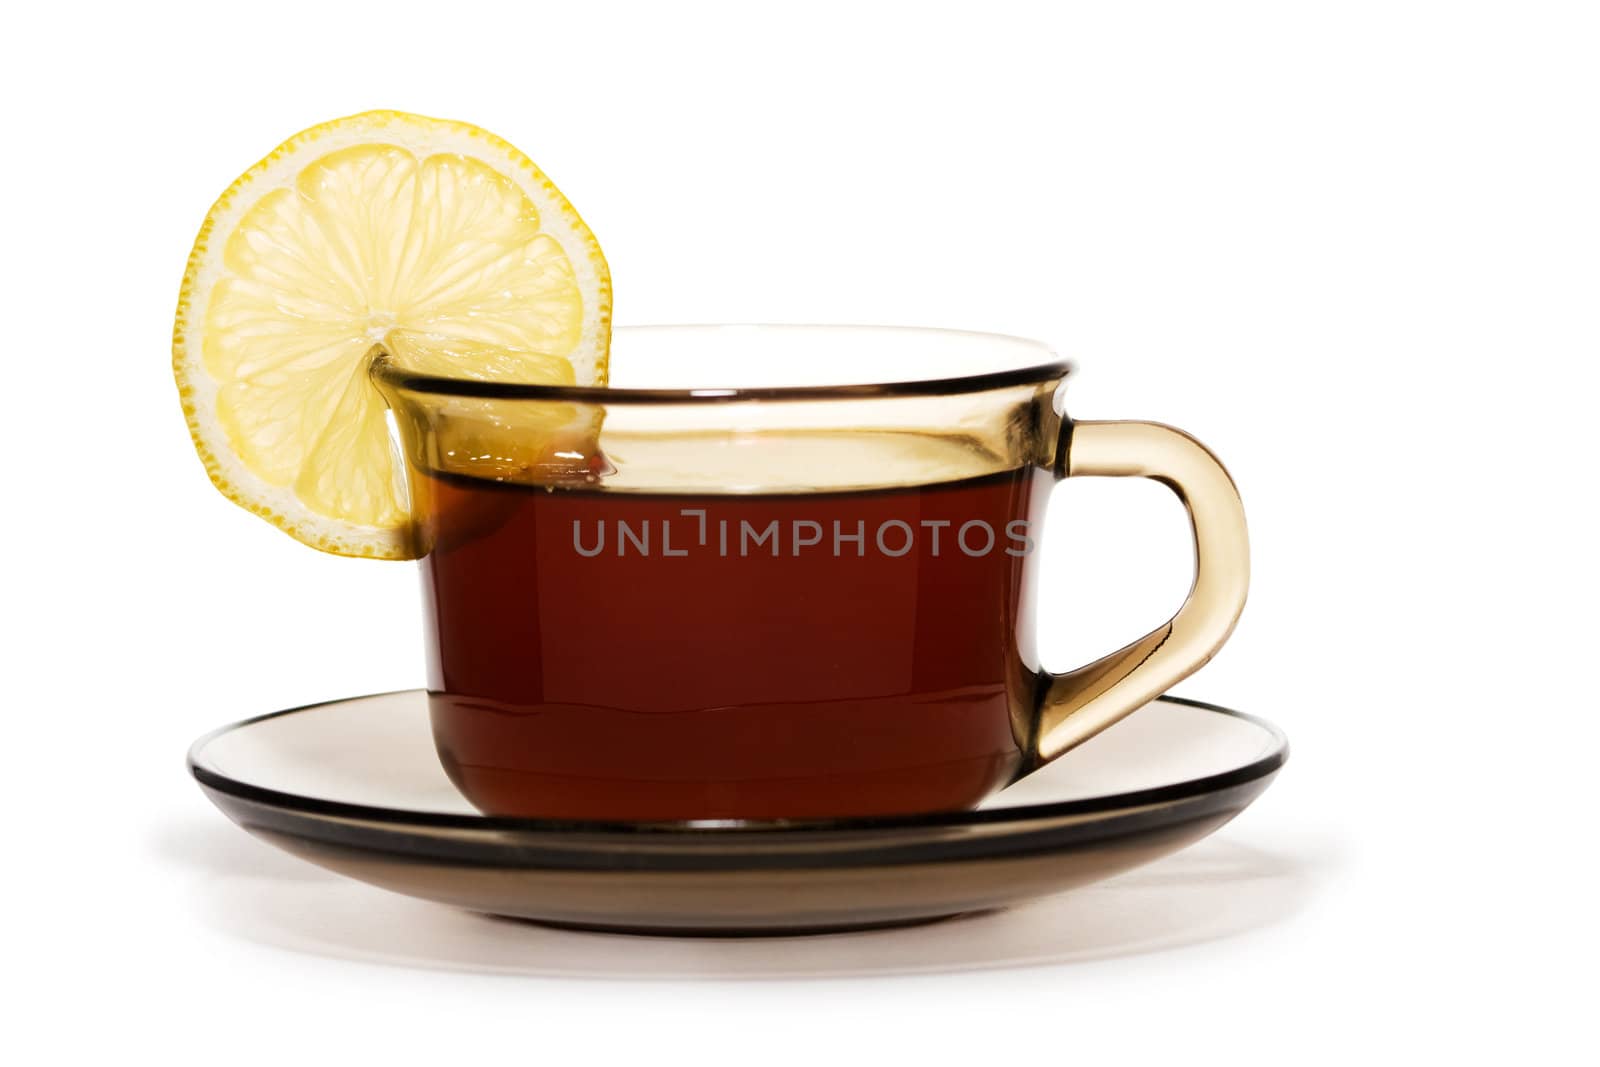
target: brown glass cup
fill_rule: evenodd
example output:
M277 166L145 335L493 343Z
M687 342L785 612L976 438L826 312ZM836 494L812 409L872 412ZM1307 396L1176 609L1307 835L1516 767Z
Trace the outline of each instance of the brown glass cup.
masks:
M1146 422L1072 422L1059 403L1070 368L1040 344L992 335L859 327L665 327L619 330L613 344L613 388L565 387L420 376L380 354L372 371L389 401L403 440L428 604L431 724L443 766L468 799L489 814L571 819L704 820L886 815L964 808L1127 715L1200 667L1227 638L1243 606L1248 580L1246 529L1236 489L1216 457L1182 431ZM1133 644L1065 675L1041 671L1033 638L1034 574L1044 499L1060 477L1147 476L1170 486L1189 508L1196 549L1196 582L1176 616ZM686 374L708 388L665 387Z

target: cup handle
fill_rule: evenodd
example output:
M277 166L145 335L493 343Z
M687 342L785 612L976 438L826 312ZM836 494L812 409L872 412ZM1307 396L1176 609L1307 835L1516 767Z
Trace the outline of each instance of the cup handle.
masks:
M1226 469L1206 447L1183 431L1162 424L1134 421L1064 422L1059 473L1063 476L1147 477L1169 486L1184 504L1192 526L1196 561L1194 582L1186 601L1168 622L1130 645L1068 673L1046 674L1035 742L1034 763L1047 762L1139 708L1205 664L1228 638L1244 607L1249 579L1247 528L1238 492Z

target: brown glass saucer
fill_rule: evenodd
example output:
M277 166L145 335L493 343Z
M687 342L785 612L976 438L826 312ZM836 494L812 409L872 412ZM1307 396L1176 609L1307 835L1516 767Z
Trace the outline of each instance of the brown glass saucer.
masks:
M487 817L475 811L450 783L434 754L424 693L407 691L313 705L245 720L202 737L190 749L188 766L206 794L230 819L257 836L325 868L394 891L463 908L553 924L645 933L749 935L830 931L908 923L1003 906L1093 882L1173 852L1209 834L1237 814L1267 787L1288 756L1286 736L1263 720L1197 701L1165 696L993 797L976 810L903 817L774 822L581 822Z

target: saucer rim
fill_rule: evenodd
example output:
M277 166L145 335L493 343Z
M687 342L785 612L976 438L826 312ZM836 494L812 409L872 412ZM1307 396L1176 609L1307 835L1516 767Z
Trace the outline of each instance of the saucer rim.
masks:
M1288 762L1289 742L1284 731L1266 719L1213 703L1164 693L1154 701L1189 707L1249 722L1266 733L1271 743L1266 752L1251 762L1226 771L1149 788L1060 801L996 808L930 812L901 815L795 819L643 820L597 820L549 819L409 810L318 798L239 781L203 762L204 749L222 736L267 721L353 701L426 693L425 689L403 689L316 702L254 716L218 727L197 738L188 749L186 763L191 776L207 791L310 817L333 817L407 828L419 827L528 835L560 834L626 838L653 834L709 839L748 834L786 837L912 829L954 830L1127 812L1131 808L1170 805L1269 779Z

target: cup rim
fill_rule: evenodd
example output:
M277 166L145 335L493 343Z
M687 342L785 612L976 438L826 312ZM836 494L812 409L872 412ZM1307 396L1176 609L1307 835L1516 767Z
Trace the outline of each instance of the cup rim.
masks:
M790 331L879 331L967 338L1034 347L1050 358L1040 362L973 374L920 379L910 378L867 383L778 386L659 388L554 385L459 378L414 372L400 366L380 347L375 348L369 364L371 374L387 387L411 392L483 399L528 400L610 405L842 400L970 394L1014 386L1055 381L1075 373L1075 363L1058 357L1048 345L1028 338L994 332L891 325L755 323L681 323L616 327L616 333L705 330L730 327L755 330Z

